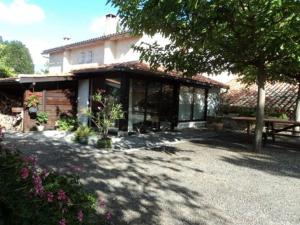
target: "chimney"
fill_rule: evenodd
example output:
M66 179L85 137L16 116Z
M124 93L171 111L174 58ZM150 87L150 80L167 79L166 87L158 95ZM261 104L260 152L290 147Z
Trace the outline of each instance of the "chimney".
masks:
M107 35L113 34L117 32L118 20L117 16L113 14L108 14L104 17L106 17L105 22L105 29L104 34Z

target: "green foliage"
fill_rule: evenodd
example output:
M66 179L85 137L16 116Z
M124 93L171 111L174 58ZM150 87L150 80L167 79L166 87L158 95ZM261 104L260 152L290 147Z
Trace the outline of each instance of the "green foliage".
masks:
M10 42L5 42L1 45L0 52L0 61L2 65L9 68L17 74L30 74L34 73L34 67L30 53L26 46L21 42L19 41L12 41Z
M112 142L111 138L100 138L102 139L98 139L97 142L97 148L101 148L100 149L104 148L108 149L112 148Z
M36 107L39 105L39 99L37 95L33 94L29 96L26 101L26 106L27 108Z
M92 133L92 132L91 128L87 126L82 125L78 127L75 133L75 137L74 137L76 142L83 144L87 144L88 142L88 138Z
M35 225L52 225L63 224L62 221L65 220L66 224L74 225L85 224L110 224L102 215L97 215L96 210L96 196L85 191L79 181L79 177L72 175L59 175L53 172L39 169L36 163L36 159L32 156L28 157L22 157L19 153L14 153L8 150L4 150L0 148L0 208L6 224L17 225L26 225L30 224Z
M44 112L38 112L36 118L36 120L38 125L46 124L48 121L48 113Z
M71 117L61 117L57 122L57 126L59 130L66 131L72 131L76 130L78 126L78 122L77 118Z
M109 127L113 126L114 122L124 117L124 115L121 104L115 103L115 99L111 96L106 96L103 91L98 91L93 97L94 104L98 106L96 111L92 113L91 109L86 112L87 115L96 126L102 138L106 139L108 134L108 131Z
M172 1L166 0L159 1L153 0L108 0L118 9L122 24L137 34L146 33L152 35L159 33L170 39L170 43L165 46L160 46L156 43L152 45L143 44L135 48L142 53L141 58L151 63L152 66L164 65L169 70L174 70L182 71L187 75L205 72L210 73L214 72L229 71L240 76L243 81L252 83L256 81L258 75L264 73L267 80L288 80L287 76L294 78L299 78L300 60L300 4L299 0L282 1L278 0L271 1L235 0L176 0Z

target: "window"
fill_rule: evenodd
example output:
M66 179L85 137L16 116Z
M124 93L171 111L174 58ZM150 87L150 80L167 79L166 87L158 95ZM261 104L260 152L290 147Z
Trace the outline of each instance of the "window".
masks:
M193 99L193 88L183 86L180 88L179 105L179 120L181 121L190 120L191 116L191 112Z
M92 63L93 61L93 51L88 51L87 54L86 59L86 63Z
M188 121L203 120L205 115L205 90L203 89L195 88L193 87L181 86L180 90L179 101L179 121Z
M205 115L205 90L203 89L195 89L194 92L194 99L193 116L193 120L203 120Z
M84 64L85 62L85 52L81 52L80 54L78 63L80 64Z

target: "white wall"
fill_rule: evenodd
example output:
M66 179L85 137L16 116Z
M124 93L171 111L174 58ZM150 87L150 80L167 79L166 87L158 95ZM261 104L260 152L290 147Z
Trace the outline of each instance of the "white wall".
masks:
M98 65L117 63L127 62L134 61L138 61L140 57L140 53L133 50L133 45L139 45L144 42L151 44L156 41L162 45L168 43L168 40L163 38L161 35L155 35L152 37L145 35L141 37L128 37L117 40L100 41L97 43L78 48L74 48L58 54L56 53L50 54L50 63L49 67L50 73L59 73L63 72L66 73L72 70L100 66ZM88 56L91 51L92 53L92 61L88 61ZM85 58L86 59L82 60L82 54L85 54Z

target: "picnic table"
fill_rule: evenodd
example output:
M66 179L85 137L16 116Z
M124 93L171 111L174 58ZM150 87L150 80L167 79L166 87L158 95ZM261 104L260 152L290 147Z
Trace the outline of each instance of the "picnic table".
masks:
M266 144L266 142L269 136L273 137L272 138L272 141L275 142L275 135L282 132L287 131L294 128L299 126L300 128L300 122L295 121L291 120L287 120L272 118L265 118L264 121L265 125L264 138L264 144ZM250 135L251 131L251 124L255 123L256 122L256 118L254 117L231 117L232 120L238 121L242 121L247 123L247 134ZM282 127L276 129L275 125L278 124L282 125Z

